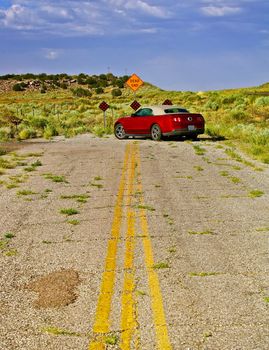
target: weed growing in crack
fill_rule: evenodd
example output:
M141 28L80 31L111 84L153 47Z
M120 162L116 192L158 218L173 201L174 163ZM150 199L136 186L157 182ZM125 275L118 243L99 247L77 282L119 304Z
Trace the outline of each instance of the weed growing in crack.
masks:
M207 230L205 231L189 231L187 232L191 235L212 235L214 234L212 230Z
M195 154L201 156L205 154L206 153L206 149L201 147L202 146L197 145L193 145L194 151L195 149Z
M70 220L66 222L68 222L68 223L75 226L80 224L80 221L78 220Z
M200 166L194 166L194 170L195 169L198 171L203 171L204 169Z
M65 215L70 216L79 214L79 211L77 209L71 208L62 208L60 211L60 213Z
M253 190L249 192L248 197L253 198L261 197L264 193L263 191L256 189L257 190Z
M170 268L169 264L166 262L160 262L158 263L154 265L153 264L153 269L165 269Z
M50 174L52 173L46 173L48 174L44 174L42 175L46 178L44 179L48 179L56 183L68 183L68 182L65 178L64 176L56 175Z
M106 336L105 341L105 343L108 345L117 345L117 344L119 341L119 336L116 334L113 334Z
M83 334L77 333L79 332L74 332L59 328L52 326L46 326L48 327L44 327L40 330L44 333L51 334L57 336L74 336L79 337Z
M137 205L136 208L139 209L151 211L155 211L156 209L148 205Z
M197 273L195 272L191 272L190 271L189 276L194 277L202 277L215 276L219 274L220 273L214 272L201 272Z
M21 190L16 192L17 196L25 196L37 194L37 193L30 190Z

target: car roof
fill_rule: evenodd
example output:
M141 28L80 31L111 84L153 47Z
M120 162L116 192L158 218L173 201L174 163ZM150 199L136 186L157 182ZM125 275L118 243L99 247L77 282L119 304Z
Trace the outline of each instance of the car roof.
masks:
M152 109L154 115L160 115L165 114L165 110L168 109L178 108L181 109L186 109L186 108L176 105L153 105L149 106L143 106L139 109L142 109L147 108ZM168 114L172 114L174 113L170 113Z

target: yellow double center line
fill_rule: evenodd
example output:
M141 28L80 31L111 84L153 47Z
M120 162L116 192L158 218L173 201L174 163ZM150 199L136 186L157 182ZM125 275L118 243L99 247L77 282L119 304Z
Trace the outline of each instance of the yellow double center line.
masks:
M111 238L109 239L105 264L105 269L102 276L101 289L98 300L93 329L94 337L89 346L89 350L104 350L106 347L106 335L111 332L110 325L110 316L112 299L114 292L118 244L121 234L121 228L123 221L123 206L126 205L127 211L127 231L125 237L124 279L123 286L121 306L121 332L120 349L125 350L136 349L140 349L140 345L138 336L137 305L135 298L135 268L134 264L135 244L135 228L136 216L140 217L140 225L143 235L143 243L145 260L151 299L151 305L156 334L156 341L158 350L168 350L172 349L168 334L163 306L162 297L157 273L154 269L154 261L146 214L143 208L144 201L142 193L142 186L141 181L136 178L140 175L140 158L138 148L136 144L129 144L126 148L122 173L114 213L114 217L111 232ZM137 184L136 188L139 194L139 211L135 212L133 204L135 180L137 180Z

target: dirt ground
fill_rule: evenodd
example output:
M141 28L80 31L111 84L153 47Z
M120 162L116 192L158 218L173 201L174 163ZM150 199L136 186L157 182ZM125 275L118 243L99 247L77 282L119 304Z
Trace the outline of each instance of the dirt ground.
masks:
M3 157L15 165L0 176L0 233L1 251L0 350L130 349L151 350L267 350L269 346L269 263L268 258L269 238L269 166L248 160L243 154L240 162L230 157L225 151L228 147L224 142L215 142L205 139L196 142L136 140L118 141L114 137L98 138L91 135L82 135L69 139L60 137L50 141L38 140L17 145L13 152Z

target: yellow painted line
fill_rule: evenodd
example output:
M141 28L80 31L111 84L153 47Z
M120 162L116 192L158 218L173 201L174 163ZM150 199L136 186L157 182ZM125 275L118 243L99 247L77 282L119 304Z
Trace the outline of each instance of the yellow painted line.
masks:
M143 243L145 260L145 264L147 269L149 286L150 288L151 303L157 341L157 346L159 350L172 350L172 348L169 337L165 316L163 304L161 291L159 282L158 275L154 269L154 260L152 247L149 232L147 219L145 209L141 208L139 209L140 215L140 220L141 228L143 236ZM140 205L143 206L144 202L142 191L142 186L141 181L138 181L138 189L141 194L140 199ZM139 153L137 153L137 170L139 174L141 167Z
M135 149L133 144L132 146L131 165L129 170L127 199L126 204L128 209L127 212L127 231L125 239L126 241L125 247L124 276L124 280L122 296L122 305L121 334L121 339L120 350L130 350L133 337L135 333L137 327L136 312L136 302L134 297L135 283L134 253L135 245L135 213L132 207L132 198L134 194L135 159Z
M122 218L122 211L123 201L126 184L126 180L130 150L130 146L127 145L125 153L124 163L118 192L114 212L114 216L111 231L111 237L108 243L107 254L105 262L105 269L103 273L100 292L95 315L95 319L93 327L94 339L89 346L89 350L105 350L105 339L104 335L109 332L110 326L110 315L112 298L114 293L114 288L116 269L116 262L118 242L120 237L120 233Z

